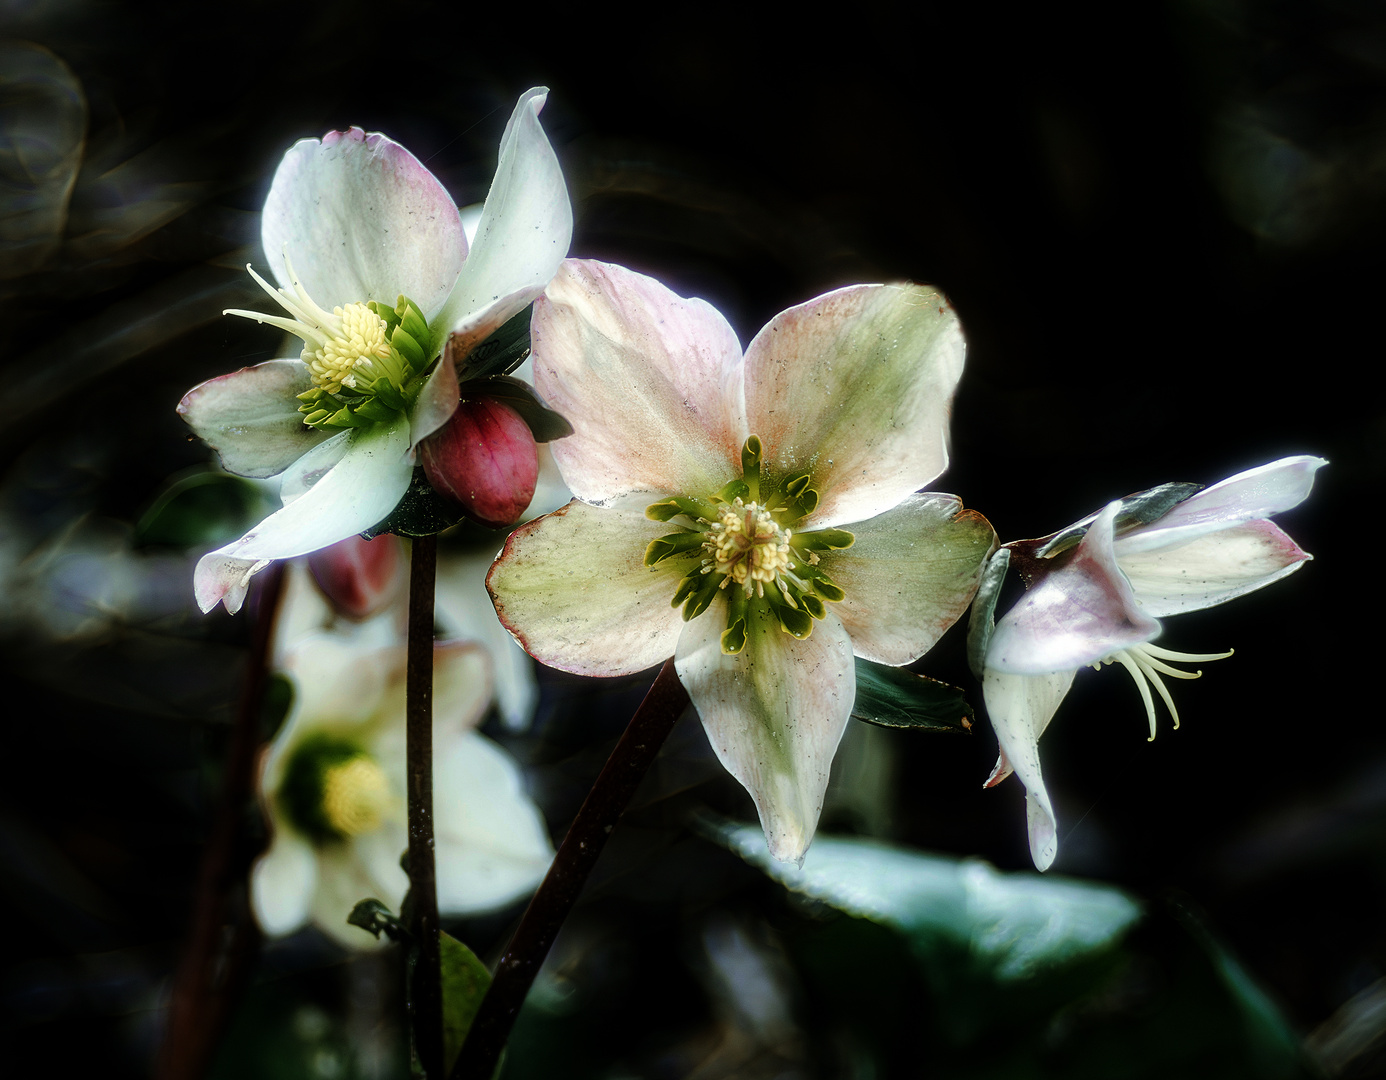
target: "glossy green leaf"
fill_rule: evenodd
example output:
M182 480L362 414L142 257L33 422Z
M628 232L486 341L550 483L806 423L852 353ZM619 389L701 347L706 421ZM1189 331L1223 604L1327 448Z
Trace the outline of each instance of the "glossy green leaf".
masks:
M968 732L975 720L975 714L961 689L902 668L879 664L856 657L856 694L852 714L855 719L887 727L950 732Z

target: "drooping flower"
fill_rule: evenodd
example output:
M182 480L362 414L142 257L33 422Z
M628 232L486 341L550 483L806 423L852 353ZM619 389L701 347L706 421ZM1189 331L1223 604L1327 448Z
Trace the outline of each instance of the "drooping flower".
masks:
M919 286L853 286L826 294L774 317L743 352L728 322L705 301L681 298L654 280L620 267L569 259L534 306L533 342L536 388L576 431L552 450L575 502L514 532L487 579L501 620L537 660L579 674L614 676L648 669L671 655L722 763L751 793L775 858L801 860L816 828L832 759L850 716L855 690L854 655L897 666L923 655L968 605L996 538L988 522L949 494L918 494L947 464L947 419L965 350L957 318L937 291Z
M401 145L356 128L298 142L285 156L271 185L262 220L262 242L277 288L250 272L285 313L231 312L285 329L305 342L300 358L274 360L205 382L186 394L178 410L232 472L262 478L282 474L282 508L235 542L203 557L194 576L197 601L205 612L221 601L233 613L243 602L250 576L273 560L306 554L379 524L392 512L409 486L419 443L446 425L459 405L458 380L497 374L488 365L458 373L477 346L523 311L542 290L568 249L573 218L559 165L537 119L548 91L535 88L521 97L502 137L498 169L470 251L457 208L436 178ZM526 408L525 389L506 378L496 393Z
M1167 485L1108 505L1102 511L1050 536L1005 545L1027 580L1028 591L996 625L984 652L983 695L1001 749L998 763L986 786L993 786L1014 772L1026 788L1029 843L1036 867L1047 870L1058 852L1055 817L1040 769L1038 742L1081 667L1118 663L1130 673L1141 695L1153 739L1157 728L1152 686L1178 726L1179 716L1162 676L1188 680L1201 675L1172 665L1224 659L1233 653L1179 653L1151 643L1163 630L1159 618L1210 607L1263 587L1291 573L1312 557L1268 518L1297 505L1307 497L1322 459L1299 455L1260 466L1199 491L1194 485Z
M317 634L297 641L283 663L296 693L291 711L262 763L261 793L273 833L270 847L251 872L252 901L259 924L271 935L289 934L311 921L345 945L366 949L374 940L345 921L357 901L373 896L397 911L409 884L399 860L406 847L405 646L381 643L369 625L359 632ZM492 695L486 651L472 643L438 644L434 658L434 811L439 907L444 914L465 915L496 909L534 888L547 870L553 851L541 816L524 793L518 766L504 750L472 730Z

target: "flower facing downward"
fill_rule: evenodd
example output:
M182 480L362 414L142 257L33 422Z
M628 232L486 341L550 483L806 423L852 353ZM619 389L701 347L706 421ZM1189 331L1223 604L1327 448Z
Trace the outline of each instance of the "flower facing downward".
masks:
M1152 687L1179 726L1174 700L1161 676L1192 680L1202 673L1173 666L1224 659L1233 653L1179 653L1150 643L1162 631L1158 618L1213 606L1262 587L1298 569L1310 557L1268 518L1299 504L1308 496L1315 471L1326 462L1318 458L1298 455L1238 474L1193 495L1194 485L1168 485L1108 505L1102 511L1048 537L1005 545L1027 578L1028 592L996 625L984 654L984 699L1000 745L1000 759L986 786L995 785L1014 771L1026 788L1030 846L1036 867L1047 870L1058 851L1055 818L1039 765L1038 742L1081 667L1120 663L1134 679L1147 713L1152 740L1157 729Z
M458 210L438 180L400 144L357 128L295 143L276 171L262 216L262 242L277 288L251 269L252 276L280 309L276 314L234 309L230 313L279 327L304 342L298 358L278 359L208 381L190 391L178 406L181 415L235 473L260 478L282 475L282 508L238 540L202 558L195 573L195 593L204 612L221 602L233 613L243 602L250 576L275 559L307 554L378 525L393 511L411 482L418 444L448 423L459 403L457 362L534 301L564 256L571 236L572 213L558 162L537 120L547 92L536 88L521 97L503 135L497 172L470 251ZM502 394L524 398L523 389L510 385Z
M262 768L261 791L274 834L269 851L257 862L252 875L252 899L257 918L269 935L288 934L311 920L331 936L352 947L369 947L373 940L345 922L356 901L374 896L397 911L409 884L398 860L407 846L405 770L405 647L376 644L380 635L319 633L293 644L283 664L296 689L292 711L267 752ZM490 678L485 650L471 643L436 646L434 682L435 820L440 911L460 916L494 909L532 890L546 871L553 852L541 817L524 793L518 767L504 751L471 729L490 698Z
M965 349L957 319L937 291L917 286L852 286L777 315L743 352L727 321L704 301L680 298L650 278L613 265L568 260L534 308L533 341L536 389L573 425L575 434L553 445L553 455L576 501L514 532L487 579L501 620L532 655L544 663L581 674L617 676L646 669L671 655L721 761L753 796L774 857L799 861L816 829L831 762L854 705L856 655L896 666L920 657L965 610L996 537L987 521L950 495L916 494L947 466L946 420Z

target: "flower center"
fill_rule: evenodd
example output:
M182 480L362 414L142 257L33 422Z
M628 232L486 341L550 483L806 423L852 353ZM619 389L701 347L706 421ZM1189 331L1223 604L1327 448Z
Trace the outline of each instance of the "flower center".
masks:
M375 760L363 755L327 769L323 776L322 810L327 823L343 836L358 836L380 827L391 800L387 778Z
M358 742L330 733L318 732L305 737L290 753L275 800L286 818L298 830L319 845L331 844L374 831L388 818L396 799L387 777L377 761Z
M751 606L765 606L773 613L783 631L801 639L811 636L813 622L826 616L825 602L840 602L846 594L820 569L820 552L849 547L854 539L851 533L836 529L794 531L790 527L809 515L820 501L809 472L794 473L775 479L762 474L760 439L751 435L742 451L743 475L707 498L676 496L646 508L647 517L679 526L680 531L657 538L647 548L644 563L654 569L669 560L680 560L686 568L671 604L682 607L685 622L701 615L719 594L727 597L727 628L721 636L722 651L734 655L744 648Z
M1193 654L1164 649L1147 642L1121 650L1091 665L1095 671L1108 664L1121 663L1130 674L1140 693L1148 716L1150 732L1149 741L1153 741L1156 734L1156 717L1150 686L1154 687L1170 712L1175 730L1180 726L1180 719L1172 697L1160 674L1188 681L1201 677L1202 671L1187 671L1173 666L1168 661L1187 663L1206 662L1224 659L1234 655L1232 650L1215 654Z
M420 377L428 366L424 348L430 339L426 320L417 306L401 295L393 309L376 301L352 302L325 311L306 291L294 269L286 249L283 262L293 290L275 289L248 265L251 276L291 317L234 309L223 312L279 327L304 341L301 358L311 376L312 388L299 395L305 425L335 428L359 427L394 418L423 384Z

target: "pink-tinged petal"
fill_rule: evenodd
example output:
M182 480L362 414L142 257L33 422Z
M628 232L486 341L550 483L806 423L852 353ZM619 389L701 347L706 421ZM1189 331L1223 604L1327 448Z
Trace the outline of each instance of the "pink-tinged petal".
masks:
M304 425L296 395L310 388L311 382L306 366L297 359L277 359L209 380L190 390L178 404L178 412L199 437L218 453L227 471L248 477L263 478L277 475L329 435L322 430Z
M670 604L682 576L698 563L697 557L671 558L652 570L642 563L649 541L673 531L670 525L651 521L638 511L599 509L576 501L512 532L486 580L500 621L529 653L547 665L578 674L600 676L624 675L647 669L672 656L683 624L680 612Z
M272 937L287 935L299 929L308 921L310 904L317 886L317 860L311 845L304 839L282 827L276 831L270 850L255 863L250 876L251 903L257 921L266 935Z
M703 300L681 298L655 280L621 267L592 261L567 260L535 306L532 327L535 386L540 395L572 424L576 433L553 444L553 452L567 486L583 501L602 505L633 491L708 496L741 474L740 451L747 435L742 408L741 351L734 333L722 315Z
M451 356L445 353L426 380L424 386L409 411L411 448L416 448L418 444L444 426L459 404L459 389L456 369Z
M857 285L834 291L781 313L762 329L745 352L746 408L749 430L761 438L769 464L782 471L810 469L822 500L811 519L815 526L861 521L885 511L934 480L948 464L948 423L952 398L963 367L965 346L958 319L941 294L924 286Z
M1275 524L1262 518L1223 528L1180 544L1124 555L1118 547L1118 565L1125 574L1142 609L1157 618L1210 607L1261 588L1293 572L1311 557Z
M543 290L567 254L571 241L573 221L571 206L559 162L537 118L549 92L543 87L529 90L519 99L502 137L496 174L477 227L473 248L446 308L439 316L434 333L453 333L448 348L455 360L461 357L531 303Z
M1126 556L1185 543L1199 536L1246 521L1269 517L1299 505L1310 494L1315 472L1328 462L1318 457L1302 455L1282 459L1233 476L1197 493L1149 526L1136 529L1116 541L1116 554L1124 562Z
M400 597L406 580L400 539L388 535L369 540L355 535L309 555L308 564L314 579L337 613L351 620L359 621L375 615Z
M720 642L726 619L726 601L718 598L708 611L685 625L676 654L676 670L700 716L712 746L720 761L754 798L772 858L800 864L817 828L833 758L849 720L855 696L855 670L851 642L845 628L832 612L815 623L810 637L801 641L784 632L765 606L752 606L744 651L730 656L722 652Z
M497 745L472 731L441 745L435 755L434 780L439 910L450 915L466 915L492 910L533 891L546 873L554 853L544 820L526 793L516 760Z
M981 569L997 545L995 532L985 517L975 511L965 510L957 496L935 493L908 496L899 506L867 521L849 525L856 542L848 549L823 553L820 568L847 594L844 600L831 606L850 634L856 654L879 663L901 666L923 655L966 610L977 590Z
M984 701L1001 750L1000 771L1003 762L1010 767L1026 789L1027 818L1030 848L1035 866L1043 872L1051 866L1057 853L1056 821L1042 775L1038 752L1038 741L1071 685L1075 673L1071 671L1035 676L1014 675L989 669L984 674L983 687ZM989 786L1005 776L994 773Z
M467 257L467 244L455 203L440 183L410 152L383 135L354 128L315 139L300 140L287 152L274 177L262 216L262 241L269 266L282 288L293 290L284 265L285 248L306 292L326 310L353 302L381 301L393 306L400 293L410 297L430 320L449 296Z
M538 453L533 434L518 413L505 403L484 395L463 400L446 425L419 445L419 459L434 490L462 508L469 518L485 526L506 527L519 520L533 497L538 477Z
M997 671L1029 675L1071 670L1096 662L1118 650L1152 639L1161 630L1158 623L1141 609L1124 574L1118 568L1113 552L1112 527L1120 504L1114 500L1099 515L1066 563L1033 586L997 624L986 654L986 666Z
M194 586L197 601L204 613L222 601L233 614L242 605L250 577L274 559L304 555L361 532L384 519L393 510L409 486L413 467L408 455L408 423L401 417L396 423L352 430L348 452L311 489L259 524L240 539L201 558L196 568Z

